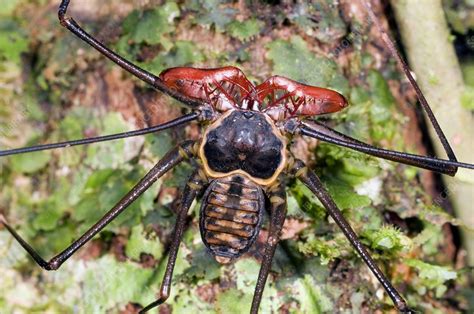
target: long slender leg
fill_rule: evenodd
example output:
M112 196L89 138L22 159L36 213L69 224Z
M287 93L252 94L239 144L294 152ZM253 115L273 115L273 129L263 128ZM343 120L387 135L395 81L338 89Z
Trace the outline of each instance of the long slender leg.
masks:
M361 0L363 4L366 8L371 19L381 33L382 38L388 47L391 53L405 73L416 92L419 100L438 136L450 160L440 159L394 151L378 148L365 143L361 142L315 122L303 122L300 126L293 123L287 124L287 131L292 132L300 132L304 135L312 137L330 143L360 151L374 156L442 173L454 176L458 167L470 169L474 169L474 165L466 163L458 162L454 153L436 119L427 101L412 74L408 66L401 56L396 47L394 42L383 28L372 9L370 1L365 0Z
M197 107L205 104L202 101L186 97L175 90L166 86L160 78L136 65L122 57L108 48L81 28L73 18L66 15L70 0L62 0L58 10L58 17L62 26L66 28L82 40L87 43L112 61L133 75L159 90L185 104L191 107Z
M285 186L278 181L274 186L270 187L268 191L270 203L270 228L263 259L256 286L252 303L251 314L256 314L258 311L265 285L271 266L272 261L281 235L281 231L285 220L287 209Z
M342 230L345 235L355 249L382 285L392 300L399 311L403 313L415 313L407 306L406 302L387 277L382 272L364 246L359 240L357 235L347 221L323 185L319 178L300 161L296 161L293 171L294 175L306 185L318 198L327 210L330 215Z
M373 10L369 0L362 0L363 5L366 7L369 16L381 34L381 37L389 49L392 55L396 60L398 64L403 71L413 87L417 95L419 100L439 138L450 160L455 161L457 160L455 155L434 114L418 84L412 74L407 64L398 51L395 44L383 27Z
M199 112L193 112L168 122L155 126L134 131L127 132L103 136L82 139L58 143L40 145L36 146L15 149L0 151L0 157L8 156L18 154L35 152L36 151L50 150L52 149L69 147L113 140L143 135L153 133L184 124L202 117Z
M194 142L188 141L178 147L172 150L150 170L146 176L125 196L108 212L94 225L83 235L77 240L73 242L70 246L47 262L14 230L7 223L1 215L0 221L21 245L26 250L39 266L46 270L56 270L70 257L80 248L97 234L120 214L143 193L160 177L179 163L192 155L192 149Z
M381 158L403 163L414 166L454 176L458 167L470 169L474 169L474 165L472 164L417 155L384 149L372 146L349 137L327 127L313 125L309 126L304 122L295 129L303 135L315 138L333 144L349 148L371 155Z
M185 227L187 215L190 207L193 201L206 182L205 178L201 177L199 171L195 171L193 175L192 175L184 189L176 224L175 226L170 249L168 261L160 291L158 300L150 304L140 311L140 313L145 313L154 308L164 303L169 298L170 293L172 277L180 244Z

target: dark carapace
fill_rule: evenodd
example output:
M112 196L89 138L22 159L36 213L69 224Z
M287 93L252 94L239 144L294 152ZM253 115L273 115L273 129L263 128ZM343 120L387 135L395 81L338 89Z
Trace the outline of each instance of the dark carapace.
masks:
M265 188L275 183L280 174L287 165L287 139L275 124L289 117L320 114L342 110L347 104L346 99L335 91L304 85L280 76L272 77L260 85L254 86L237 67L229 67L214 69L180 68L168 69L159 76L169 87L177 89L186 96L212 104L216 117L207 128L201 141L198 155L202 162L205 175L211 182L204 195L200 213L200 226L203 242L219 263L228 263L239 257L249 249L259 233L262 219L265 209Z
M259 232L262 218L265 208L263 187L273 183L284 168L287 160L286 151L286 138L282 136L272 120L262 113L246 110L230 109L207 128L201 143L199 153L205 173L212 181L207 189L202 201L200 224L202 240L219 263L227 263L240 256L250 248Z

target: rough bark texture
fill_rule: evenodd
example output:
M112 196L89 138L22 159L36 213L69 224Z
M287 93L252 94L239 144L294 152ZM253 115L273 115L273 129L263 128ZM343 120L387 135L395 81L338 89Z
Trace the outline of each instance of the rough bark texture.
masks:
M474 163L474 117L471 111L461 105L461 100L466 90L460 65L453 44L441 1L426 0L424 1L392 1L403 40L410 62L427 99L431 105L446 135L457 155L458 159L470 163ZM458 217L468 226L472 229L474 225L474 182L471 171L461 168L455 178L444 178L446 187L445 193L452 201ZM474 232L463 228L464 242L469 255L469 264L474 266ZM434 132L430 129L438 156L445 156L442 146L435 138Z
M269 2L196 0L180 1L73 1L71 14L88 30L120 53L157 74L166 68L176 66L214 67L228 65L238 65L255 83L278 74L309 84L336 89L350 100L351 106L342 113L320 118L346 134L379 146L420 153L426 152L412 104L416 102L410 87L400 73L376 31L367 21L364 7L357 1L291 1ZM178 104L150 89L112 64L60 27L56 17L57 1L8 0L0 9L0 149L113 133L167 121L185 112ZM464 258L466 251L459 247L455 226L463 224L432 204L434 177L427 172L378 160L310 140L296 139L293 151L314 168L377 261L412 306L423 312L455 313L469 308L470 287L466 277ZM163 274L179 193L191 169L183 165L161 180L121 217L55 273L42 273L0 226L0 312L30 313L34 311L57 313L132 313L155 299ZM80 235L119 199L174 144L186 138L198 138L200 133L196 124L185 128L142 138L44 153L0 159L0 211L46 258L54 255ZM278 249L261 307L261 313L395 313L389 298L312 195L301 184L289 182L289 213L285 225L282 244ZM249 310L267 232L265 226L251 251L233 265L220 266L210 257L199 237L197 204L191 212L177 262L171 297L159 313L245 313ZM375 1L377 14L388 28L385 6Z

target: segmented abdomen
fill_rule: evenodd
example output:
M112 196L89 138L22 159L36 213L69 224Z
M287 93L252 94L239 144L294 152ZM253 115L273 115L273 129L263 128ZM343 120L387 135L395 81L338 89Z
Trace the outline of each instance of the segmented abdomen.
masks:
M250 248L259 232L264 208L264 197L262 189L251 181L240 175L236 175L214 180L208 188L204 196L201 208L200 227L203 241L219 263L228 263L243 254Z

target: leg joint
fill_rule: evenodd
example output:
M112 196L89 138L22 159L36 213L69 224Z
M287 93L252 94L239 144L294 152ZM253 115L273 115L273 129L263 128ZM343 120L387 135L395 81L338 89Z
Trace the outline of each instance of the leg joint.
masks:
M160 291L160 295L159 300L162 304L163 303L169 298L170 294L170 290L168 287L167 289L163 289Z
M289 169L291 175L292 175L295 177L299 177L306 174L307 170L307 168L304 162L299 159L296 159L292 162L291 169Z
M61 264L57 258L53 258L45 265L44 266L42 265L43 268L48 271L54 271L60 268Z
M194 149L193 150L195 142L196 141L185 141L185 142L180 145L179 144L178 150L180 157L181 157L185 160L187 160L195 156Z
M65 26L65 22L68 18L66 16L67 9L69 5L69 0L63 0L60 5L58 9L58 17L61 23L61 25Z

